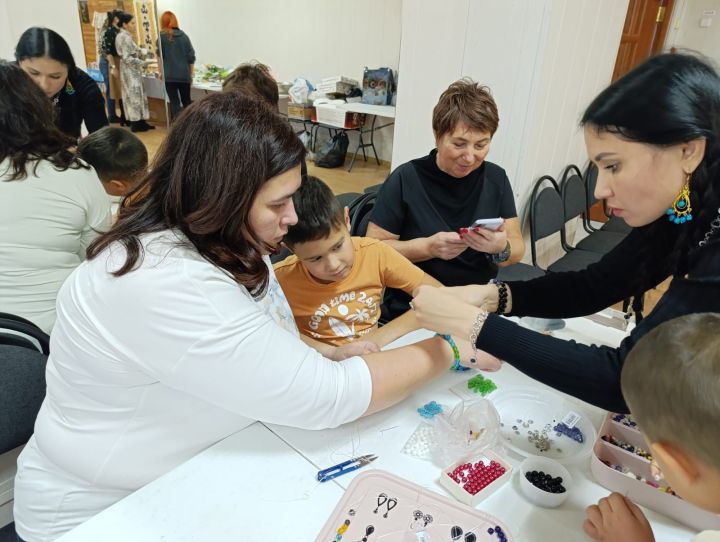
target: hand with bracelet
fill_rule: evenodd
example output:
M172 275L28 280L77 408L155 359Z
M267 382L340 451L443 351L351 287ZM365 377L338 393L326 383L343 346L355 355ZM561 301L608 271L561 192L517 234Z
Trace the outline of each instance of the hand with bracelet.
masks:
M500 287L493 284L443 288L429 288L421 285L416 291L412 303L418 322L425 328L444 334L449 334L456 340L461 337L471 342L474 347L488 313L497 309L501 288L505 289L509 299L509 290L504 284ZM476 363L464 364L483 370L498 370L502 362L493 356L474 348L473 356ZM508 298L506 304L510 303Z

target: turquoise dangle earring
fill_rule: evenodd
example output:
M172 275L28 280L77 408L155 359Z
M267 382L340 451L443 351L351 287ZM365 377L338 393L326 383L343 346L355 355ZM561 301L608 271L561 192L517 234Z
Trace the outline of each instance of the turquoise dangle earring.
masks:
M691 211L689 184L691 174L687 173L686 181L681 192L674 201L672 207L668 208L666 212L670 221L676 224L681 224L692 220L693 217Z

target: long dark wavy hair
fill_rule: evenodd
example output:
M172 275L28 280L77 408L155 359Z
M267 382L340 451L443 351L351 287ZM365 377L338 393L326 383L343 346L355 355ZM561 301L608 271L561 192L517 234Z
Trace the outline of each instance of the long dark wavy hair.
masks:
M48 161L58 170L87 167L79 161L71 150L76 141L61 132L55 125L53 119L54 112L51 101L25 72L15 64L0 59L0 163L9 159L9 166L7 170L0 173L7 176L5 180L21 180L27 177L31 166L33 175L39 163L44 160Z
M690 180L691 205L694 210L694 219L681 225L671 224L665 216L642 228L647 239L646 248L648 264L657 265L661 260L667 267L667 274L685 274L688 251L697 246L710 228L710 223L718 214L720 203L720 76L710 64L695 56L687 54L662 54L649 59L612 84L596 97L583 114L581 124L611 133L628 140L663 147L684 143L699 138L706 139L705 155Z
M120 276L130 272L142 261L141 235L173 228L181 231L204 258L214 265L226 271L256 297L264 295L270 275L261 255L271 250L250 227L249 214L258 191L269 180L300 164L305 154L304 147L287 121L255 100L236 93L216 93L192 104L176 120L152 163L148 173L128 196L112 229L94 240L87 250L88 259L95 258L112 243L121 243L127 251L125 262L113 275Z

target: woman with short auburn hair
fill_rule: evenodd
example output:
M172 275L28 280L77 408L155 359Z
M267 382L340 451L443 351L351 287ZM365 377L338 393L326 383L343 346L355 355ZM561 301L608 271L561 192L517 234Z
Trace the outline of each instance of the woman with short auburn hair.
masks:
M442 94L433 111L432 125L436 146L427 156L405 163L392 172L380 189L366 235L382 240L412 261L427 273L446 285L455 286L486 282L497 275L498 268L518 262L524 254L524 245L511 186L504 169L485 159L499 124L498 110L488 88L466 78L452 83ZM409 309L410 296L399 290L387 289L383 309L385 318L393 319ZM496 230L470 227L476 219L502 218L504 223Z

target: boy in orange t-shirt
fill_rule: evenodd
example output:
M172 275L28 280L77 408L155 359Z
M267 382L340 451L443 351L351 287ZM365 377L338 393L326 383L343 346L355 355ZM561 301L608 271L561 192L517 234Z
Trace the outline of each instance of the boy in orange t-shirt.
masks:
M383 291L386 286L403 290L411 294L421 283L438 287L442 285L392 248L375 239L350 236L347 208L343 209L327 185L315 177L306 177L293 199L299 223L289 228L283 243L295 254L274 266L276 276L289 302L298 328L302 334L322 343L339 346L361 338L374 343L381 347L418 327L412 310L383 327L377 328Z

